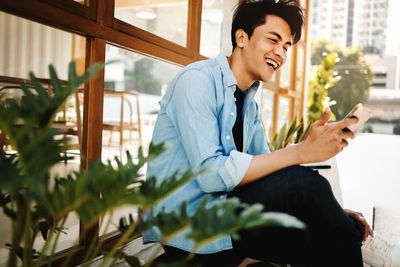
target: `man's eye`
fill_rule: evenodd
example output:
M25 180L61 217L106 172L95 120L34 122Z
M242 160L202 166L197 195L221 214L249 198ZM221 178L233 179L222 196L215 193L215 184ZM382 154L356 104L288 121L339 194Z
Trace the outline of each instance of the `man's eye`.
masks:
M271 42L272 41L273 43L277 43L277 40L272 38L269 38Z
M283 48L287 53L288 49L287 47L283 47Z

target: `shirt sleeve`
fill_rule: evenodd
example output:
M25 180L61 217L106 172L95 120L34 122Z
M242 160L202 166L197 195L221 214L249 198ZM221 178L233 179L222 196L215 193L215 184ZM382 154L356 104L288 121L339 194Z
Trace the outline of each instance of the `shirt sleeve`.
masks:
M208 76L203 71L191 69L185 72L177 79L172 96L166 106L166 111L176 129L185 151L191 166L195 170L205 169L205 172L197 177L198 182L203 191L208 192L212 192L231 191L242 179L250 164L252 157L251 155L233 150L228 155L224 154L220 139L221 137L221 130L218 121L218 113L215 86Z

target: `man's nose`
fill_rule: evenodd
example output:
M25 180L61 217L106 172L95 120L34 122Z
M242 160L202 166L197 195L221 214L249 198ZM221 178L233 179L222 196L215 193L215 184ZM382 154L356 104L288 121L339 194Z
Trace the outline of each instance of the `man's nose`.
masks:
M283 47L279 46L276 46L274 50L274 53L282 59L284 60L286 57L286 52Z

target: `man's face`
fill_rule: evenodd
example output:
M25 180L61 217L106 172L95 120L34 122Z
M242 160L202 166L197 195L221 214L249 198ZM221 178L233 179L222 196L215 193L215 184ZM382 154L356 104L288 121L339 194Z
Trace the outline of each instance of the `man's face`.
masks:
M286 21L279 17L274 15L267 15L265 23L255 28L253 34L249 40L246 33L243 42L243 47L244 63L250 79L255 80L260 80L264 82L269 81L273 75L286 61L286 54L291 45L291 30Z

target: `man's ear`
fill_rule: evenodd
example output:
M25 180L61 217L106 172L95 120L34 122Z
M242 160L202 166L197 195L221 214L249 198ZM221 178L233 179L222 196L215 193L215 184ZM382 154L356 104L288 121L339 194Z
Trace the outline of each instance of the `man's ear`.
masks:
M248 39L248 36L246 32L242 29L238 29L235 34L236 42L237 46L241 48L244 47L244 46Z

